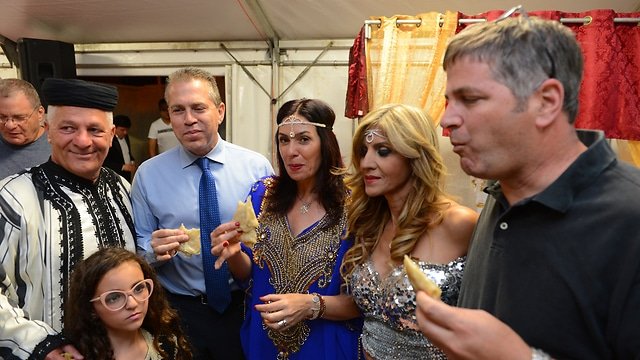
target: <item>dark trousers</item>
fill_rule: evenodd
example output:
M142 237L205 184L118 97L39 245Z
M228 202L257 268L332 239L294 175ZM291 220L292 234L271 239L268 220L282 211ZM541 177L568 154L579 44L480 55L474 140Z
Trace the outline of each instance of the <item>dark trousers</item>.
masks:
M209 306L202 303L207 301L199 296L197 297L178 295L167 292L168 300L178 313L184 330L191 345L195 360L240 360L244 359L240 341L240 328L243 320L244 308L244 293L240 291L233 291L231 303L223 314L219 314Z

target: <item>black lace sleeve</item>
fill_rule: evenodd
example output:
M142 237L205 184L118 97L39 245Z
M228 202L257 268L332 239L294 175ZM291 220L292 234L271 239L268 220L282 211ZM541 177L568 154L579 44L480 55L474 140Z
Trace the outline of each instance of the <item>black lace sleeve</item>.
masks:
M70 344L69 340L61 334L57 334L55 335L49 335L41 342L34 348L34 350L28 360L44 360L47 355L52 351L65 345Z

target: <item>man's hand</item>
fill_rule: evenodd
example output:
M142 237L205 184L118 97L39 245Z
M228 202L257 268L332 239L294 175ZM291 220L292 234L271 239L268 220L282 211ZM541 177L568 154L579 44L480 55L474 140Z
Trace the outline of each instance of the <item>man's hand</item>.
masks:
M158 261L166 261L171 259L176 253L181 243L189 240L189 236L182 231L177 229L162 229L152 232L151 245Z
M531 360L531 349L518 334L501 321L485 311L453 307L433 299L420 290L417 295L417 304L416 315L420 329L429 340L445 352L450 359L485 359L499 360L503 359L516 360Z
M73 345L65 345L52 351L45 357L45 360L67 360L71 359L78 360L84 359L84 358Z

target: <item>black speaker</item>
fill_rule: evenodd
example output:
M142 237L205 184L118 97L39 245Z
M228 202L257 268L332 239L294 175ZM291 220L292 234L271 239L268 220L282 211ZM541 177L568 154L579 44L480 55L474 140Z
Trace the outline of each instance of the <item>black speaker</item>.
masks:
M35 88L40 96L43 105L46 109L47 105L41 94L41 88L43 81L47 78L76 78L75 48L73 44L59 41L27 38L20 38L17 43L20 64L19 66L22 79L30 82Z

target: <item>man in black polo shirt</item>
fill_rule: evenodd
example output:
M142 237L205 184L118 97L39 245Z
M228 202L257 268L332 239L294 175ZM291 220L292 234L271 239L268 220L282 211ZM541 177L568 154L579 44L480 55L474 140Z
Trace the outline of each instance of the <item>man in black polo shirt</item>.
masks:
M620 163L600 132L579 133L573 125L577 112L579 87L582 74L582 54L572 32L559 22L522 16L472 26L456 35L449 44L443 63L448 76L446 94L449 103L440 124L450 133L450 140L465 172L475 177L498 180L487 188L488 200L477 225L469 252L459 300L460 308L450 307L419 293L417 317L423 333L451 357L473 359L628 359L640 357L640 176L639 170Z

